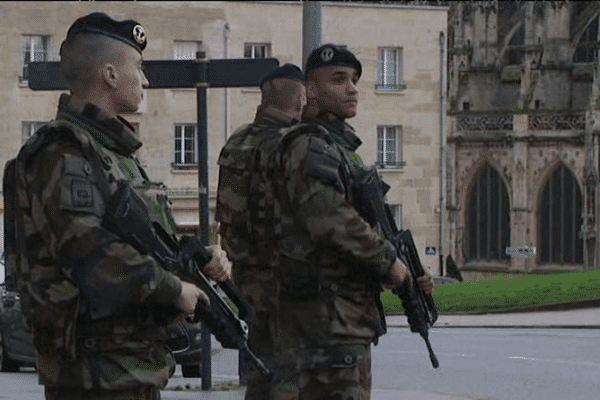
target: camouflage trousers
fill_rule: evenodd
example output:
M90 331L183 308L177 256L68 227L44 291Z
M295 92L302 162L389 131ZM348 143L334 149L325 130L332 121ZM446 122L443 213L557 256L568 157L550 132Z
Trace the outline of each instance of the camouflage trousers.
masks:
M370 344L366 345L347 345L326 349L314 349L307 364L304 356L302 361L276 365L273 375L266 377L255 372L249 377L245 400L370 400L372 382L371 371L371 353Z
M130 400L161 400L160 391L157 387L149 386L126 390L118 390L114 391L102 390L90 390L67 388L63 389L59 388L51 388L47 386L45 388L45 399L48 400Z

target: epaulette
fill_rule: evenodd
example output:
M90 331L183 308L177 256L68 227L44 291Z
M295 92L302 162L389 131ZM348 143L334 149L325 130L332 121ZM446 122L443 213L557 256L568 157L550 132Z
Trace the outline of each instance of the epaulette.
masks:
M290 127L284 130L281 142L280 152L282 153L286 151L287 147L292 143L299 137L303 135L306 135L320 138L324 140L329 144L333 143L333 140L327 130L323 127L321 125L309 123L301 123Z
M60 141L65 141L80 145L83 151L87 153L93 148L93 140L87 135L83 134L72 124L68 122L60 120L53 120L36 131L20 150L17 157L25 166L44 148L50 143Z
M110 189L104 173L103 162L100 155L102 154L101 146L95 142L93 138L75 125L67 121L61 120L53 120L38 130L33 135L20 150L17 159L22 165L27 166L38 153L45 147L51 143L60 141L72 143L80 148L86 158L92 162L94 174L98 182L100 191L107 200L110 196Z

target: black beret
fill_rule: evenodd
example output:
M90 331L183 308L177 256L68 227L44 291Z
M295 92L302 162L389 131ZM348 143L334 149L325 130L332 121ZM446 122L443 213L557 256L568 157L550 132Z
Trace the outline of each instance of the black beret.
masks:
M147 45L147 40L145 30L137 21L130 19L128 20L118 21L103 13L95 12L77 19L68 30L67 37L82 32L104 35L126 43L133 47L141 53Z
M295 65L289 63L276 68L270 72L264 75L261 79L259 85L262 89L263 84L269 81L280 78L285 78L298 80L304 83L305 79L305 76L301 69Z
M305 73L318 68L332 65L350 67L356 69L359 79L362 73L362 68L361 64L354 54L347 49L343 49L333 44L325 44L313 50L308 57L306 62Z

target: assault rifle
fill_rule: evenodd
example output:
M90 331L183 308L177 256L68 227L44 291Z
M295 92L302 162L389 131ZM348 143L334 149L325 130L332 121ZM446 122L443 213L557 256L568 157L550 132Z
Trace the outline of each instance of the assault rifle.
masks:
M363 218L373 226L379 224L386 238L395 246L398 258L408 266L412 277L412 285L395 288L393 291L401 300L412 332L419 333L425 341L433 367L438 369L439 363L431 346L428 335L428 329L434 324L438 317L434 301L431 295L424 295L418 286L417 278L423 276L424 272L411 232L407 230L398 230L390 208L384 199L385 193L389 190L389 186L380 180L377 170L373 169L357 175L357 183L353 190L356 198L357 210Z
M201 321L206 324L224 348L244 350L261 373L268 375L269 371L264 364L248 347L248 325L230 307L201 269L210 261L211 255L196 236L184 236L179 244L175 238L167 233L160 224L151 222L146 204L128 182L120 180L118 188L109 201L105 217L102 225L144 254L150 254L167 270L174 273L184 280L194 284L204 291L210 299L210 307L199 300L194 313L193 322ZM239 315L248 316L253 310L236 287L228 282L222 282L217 284L239 309Z

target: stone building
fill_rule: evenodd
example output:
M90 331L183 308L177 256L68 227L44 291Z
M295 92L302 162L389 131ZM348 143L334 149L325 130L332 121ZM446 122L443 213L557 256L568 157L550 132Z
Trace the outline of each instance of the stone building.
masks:
M598 22L600 2L538 1L534 2L468 1L452 3L449 15L449 36L447 144L447 224L445 232L449 252L466 278L487 274L520 270L543 272L557 270L564 271L598 268L598 244L596 238L598 227L598 136L600 125L598 90ZM532 257L515 256L520 251Z
M355 52L364 67L358 86L359 93L358 116L348 121L357 129L363 143L358 152L368 165L376 164L384 178L392 187L388 196L400 225L413 231L424 262L434 267L438 264L437 257L425 256L425 246L437 247L440 241L439 226L440 162L440 76L446 59L441 59L440 34L447 35L448 8L421 5L363 4L323 2L322 16L323 41L345 46ZM204 49L210 59L254 57L275 57L282 63L302 64L302 2L218 2L4 2L0 4L0 115L0 168L16 154L23 142L42 124L55 116L59 91L33 92L27 85L28 63L35 60L58 61L58 50L69 26L79 17L100 10L116 18L135 18L145 27L150 42L144 52L145 59L176 59L194 58L197 50ZM146 91L140 111L125 117L136 125L143 144L137 155L151 176L168 185L177 223L181 232L195 232L198 227L198 175L196 165L196 89L151 89ZM218 174L217 157L228 136L239 126L252 120L261 96L258 88L212 89L208 88L209 198L213 208Z

